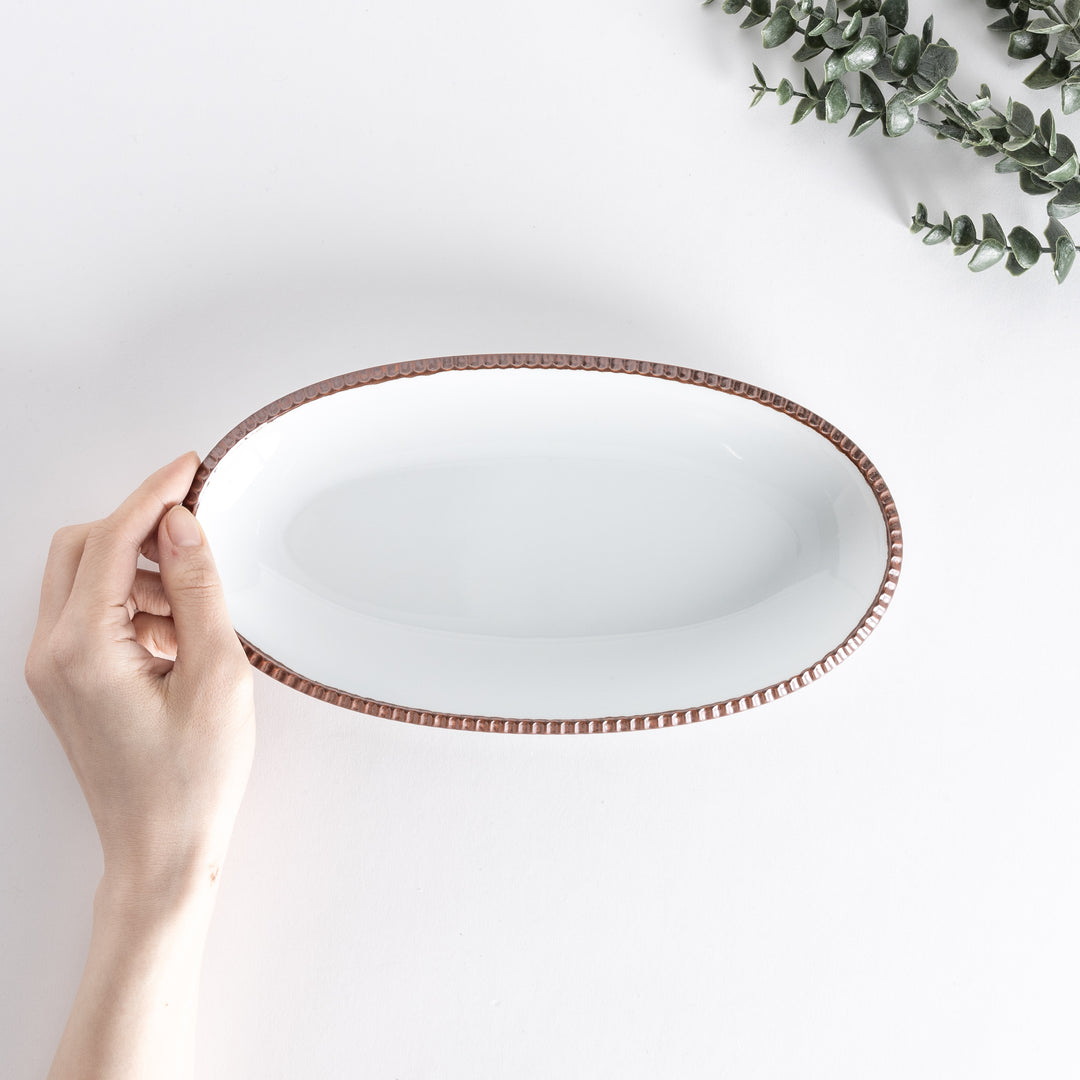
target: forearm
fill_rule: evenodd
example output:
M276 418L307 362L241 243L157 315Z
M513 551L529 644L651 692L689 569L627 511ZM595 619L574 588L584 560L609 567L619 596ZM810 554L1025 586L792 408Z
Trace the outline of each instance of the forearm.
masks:
M190 890L173 902L145 901L105 877L95 893L92 936L85 970L47 1080L189 1080L192 1076L199 981L205 942L214 904L216 885Z

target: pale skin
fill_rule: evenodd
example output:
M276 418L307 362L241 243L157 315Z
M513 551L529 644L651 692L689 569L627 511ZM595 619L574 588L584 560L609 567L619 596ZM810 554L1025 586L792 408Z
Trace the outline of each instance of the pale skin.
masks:
M252 671L231 623L212 555L198 521L181 506L200 460L192 451L154 473L106 519L59 529L53 538L42 583L39 616L25 666L26 681L59 739L83 791L101 840L105 868L94 897L91 942L84 972L48 1080L188 1080L192 1077L198 990L204 947L233 827L250 772L255 743ZM159 566L157 572L137 567L139 552Z

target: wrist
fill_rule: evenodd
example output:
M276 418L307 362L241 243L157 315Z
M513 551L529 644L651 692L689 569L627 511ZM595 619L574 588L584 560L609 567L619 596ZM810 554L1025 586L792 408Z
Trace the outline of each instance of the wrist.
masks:
M170 922L176 919L210 918L216 898L223 860L195 858L178 863L156 864L150 860L124 861L106 859L105 868L95 893L94 903L95 915L114 917L132 925Z

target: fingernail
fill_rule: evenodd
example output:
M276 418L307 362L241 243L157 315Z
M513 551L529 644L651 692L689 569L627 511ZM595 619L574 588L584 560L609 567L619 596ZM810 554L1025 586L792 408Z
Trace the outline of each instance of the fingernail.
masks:
M166 530L173 543L178 547L195 547L202 544L202 533L201 528L193 515L181 505L177 505L170 510L166 518Z

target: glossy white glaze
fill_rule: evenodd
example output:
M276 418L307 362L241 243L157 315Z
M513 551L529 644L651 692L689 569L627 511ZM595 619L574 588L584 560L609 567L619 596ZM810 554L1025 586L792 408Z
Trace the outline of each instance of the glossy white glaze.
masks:
M228 452L208 477L197 509L218 560L236 629L263 652L309 679L351 693L411 708L479 715L564 719L674 710L732 698L794 676L843 642L875 601L888 560L887 530L874 494L856 466L821 434L773 409L713 389L638 375L554 368L453 371L363 386L311 401L258 428Z

